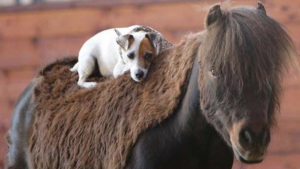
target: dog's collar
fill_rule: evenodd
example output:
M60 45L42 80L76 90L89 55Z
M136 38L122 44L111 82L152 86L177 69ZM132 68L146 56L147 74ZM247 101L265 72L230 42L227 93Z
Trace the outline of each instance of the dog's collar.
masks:
M123 57L122 54L122 49L123 48L119 47L119 54L124 64L126 64L126 62L125 62Z

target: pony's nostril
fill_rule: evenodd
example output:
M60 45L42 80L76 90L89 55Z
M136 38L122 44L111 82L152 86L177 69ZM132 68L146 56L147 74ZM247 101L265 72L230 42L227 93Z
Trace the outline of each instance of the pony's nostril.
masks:
M136 77L139 79L143 78L144 74L144 72L143 71L139 71L136 73Z
M270 140L270 132L268 129L254 130L249 129L251 128L246 128L242 130L241 130L239 134L239 141L241 145L241 146L246 147L244 148L251 146L249 147L256 146L265 146L269 144Z
M245 129L246 130L242 130L239 134L239 140L241 144L245 146L249 146L251 144L252 140L251 133L250 131Z

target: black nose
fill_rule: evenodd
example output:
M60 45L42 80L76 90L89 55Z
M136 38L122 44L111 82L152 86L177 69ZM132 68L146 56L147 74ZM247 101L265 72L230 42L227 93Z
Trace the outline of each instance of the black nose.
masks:
M270 133L268 129L263 129L259 131L254 132L256 131L249 129L251 128L247 128L240 131L239 136L239 141L241 145L245 147L254 146L265 146L269 144L270 140Z
M138 79L139 79L143 78L144 74L144 72L143 71L139 71L135 74Z

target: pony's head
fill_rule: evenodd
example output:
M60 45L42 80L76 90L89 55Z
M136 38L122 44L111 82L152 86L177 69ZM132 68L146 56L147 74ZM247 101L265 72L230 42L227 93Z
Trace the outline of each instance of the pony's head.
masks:
M278 22L267 16L266 11L263 5L260 2L257 8L247 7L238 7L228 10L221 9L220 5L216 5L211 8L207 16L206 23L205 37L199 51L199 60L200 67L199 84L201 108L206 118L217 130L222 135L224 139L233 150L236 157L243 163L256 163L261 162L264 158L266 150L270 141L270 128L276 124L275 113L278 109L279 103L280 81L283 69L287 66L288 60L292 58L293 45L290 38Z

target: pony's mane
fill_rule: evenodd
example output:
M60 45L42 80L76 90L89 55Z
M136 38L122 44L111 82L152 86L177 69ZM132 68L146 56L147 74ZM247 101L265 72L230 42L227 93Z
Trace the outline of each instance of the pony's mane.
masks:
M287 34L280 24L265 14L263 12L251 7L237 7L232 9L228 9L222 10L222 16L219 18L212 24L207 27L205 39L200 50L201 55L200 59L202 71L209 71L213 70L219 74L219 78L218 79L227 90L228 94L224 94L224 100L228 100L232 93L242 93L244 89L250 86L252 90L271 93L274 97L273 104L277 105L272 107L278 107L278 93L280 88L280 80L284 68L287 68L291 60L295 61L294 46L291 39Z

